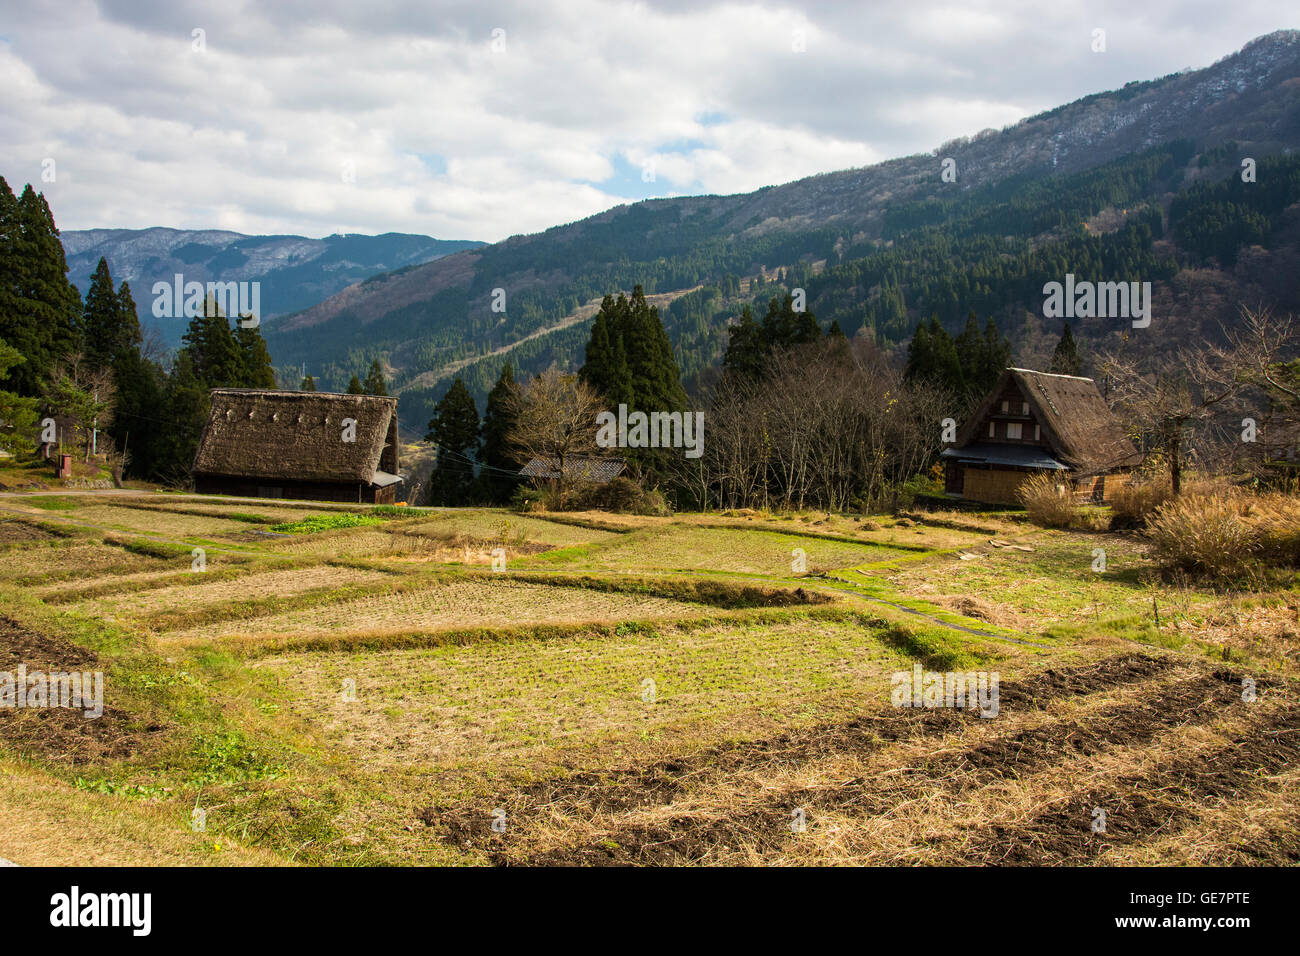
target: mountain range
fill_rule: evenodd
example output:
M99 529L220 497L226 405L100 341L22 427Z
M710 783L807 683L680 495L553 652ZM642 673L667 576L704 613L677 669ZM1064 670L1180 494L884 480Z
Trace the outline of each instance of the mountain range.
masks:
M334 235L319 239L288 235L256 236L221 230L183 230L155 227L143 229L97 229L64 231L61 236L69 267L69 276L84 295L99 258L105 257L115 282L129 281L142 321L157 328L168 346L176 347L185 330L186 320L153 317L151 289L156 281L172 283L177 273L189 281L260 281L264 318L301 311L368 277L483 245L475 241L441 240L421 235L390 233L376 236Z
M1232 321L1236 304L1254 297L1286 310L1300 308L1294 277L1300 264L1300 167L1292 154L1300 145L1300 31L1284 30L1258 38L1215 64L1098 93L1008 126L955 140L926 153L738 194L648 200L616 207L573 223L487 245L472 244L437 258L411 247L405 264L388 262L397 252L376 253L364 263L401 266L361 278L297 311L290 307L345 277L363 256L332 247L305 261L291 258L299 240L281 236L256 262L288 261L276 277L316 276L269 307L264 332L277 367L306 366L326 388L339 388L378 357L386 367L406 425L417 430L457 374L480 402L506 359L525 374L553 365L579 366L591 316L602 296L641 285L659 306L689 390L707 381L726 347L727 329L745 303L763 309L768 298L802 287L817 318L896 349L929 314L955 330L972 314L993 318L1011 339L1018 364L1042 364L1063 323L1042 315L1043 279L1153 280L1157 318L1148 341L1155 344ZM148 268L167 273L182 259L224 269L228 256L252 263L252 237L234 237L228 244L189 238ZM1123 332L1096 323L1075 329L1083 346ZM1246 162L1259 169L1258 190L1249 190L1241 174ZM382 245L421 238L374 237ZM330 237L357 246L362 237Z
M726 328L746 302L759 304L800 282L818 319L874 336L884 348L906 341L917 320L934 312L955 329L971 309L994 317L1011 335L1020 361L1036 361L1061 324L1044 319L1033 297L1043 250L1059 247L1066 271L1072 248L1103 270L1120 262L1157 282L1157 303L1177 312L1176 276L1225 271L1226 264L1184 248L1171 206L1187 189L1231 182L1244 158L1285 157L1300 145L1300 31L1284 30L1259 38L1207 68L1182 72L1089 96L1006 127L951 141L934 151L736 195L658 199L623 205L577 222L483 246L366 279L310 307L267 323L267 340L276 363L306 363L336 388L378 356L387 366L407 423L417 427L456 374L481 401L506 358L527 373L554 363L571 368L580 364L589 318L601 296L640 284L656 296L689 388L717 364L726 343ZM1269 231L1279 262L1250 262L1256 272L1277 272L1291 248L1293 211L1282 210ZM1275 276L1234 292L1281 296L1281 306L1295 305ZM1008 277L986 260L1024 259L1020 272ZM935 255L951 258L958 274L933 275ZM1106 251L1122 241L1141 249L1120 255ZM944 182L945 159L957 181Z

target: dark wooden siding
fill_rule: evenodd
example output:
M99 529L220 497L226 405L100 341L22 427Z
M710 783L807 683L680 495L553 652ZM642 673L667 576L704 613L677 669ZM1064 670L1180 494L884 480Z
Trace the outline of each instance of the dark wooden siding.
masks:
M396 484L383 487L354 482L345 483L279 480L266 478L255 479L233 476L195 475L195 492L202 494L213 494L265 498L281 498L373 504L393 504L395 500Z

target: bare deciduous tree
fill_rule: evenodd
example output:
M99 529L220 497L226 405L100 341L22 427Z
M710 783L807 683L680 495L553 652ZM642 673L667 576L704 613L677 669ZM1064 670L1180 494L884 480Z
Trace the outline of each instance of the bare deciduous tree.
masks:
M1192 447L1199 449L1198 459L1208 467L1228 470L1242 459L1242 422L1260 420L1273 407L1269 393L1287 403L1298 397L1295 380L1286 374L1286 362L1294 357L1297 335L1292 319L1276 319L1266 310L1242 309L1242 324L1237 329L1223 331L1221 343L1185 341L1169 350L1147 349L1141 354L1114 352L1104 356L1100 366L1110 381L1112 401L1137 429L1161 447L1167 459L1173 494L1180 494L1184 464Z
M714 394L703 458L683 466L690 478L677 477L703 507L820 507L845 511L857 501L871 507L896 506L901 483L930 465L939 447L939 427L950 403L933 390L910 386L877 349L865 343L851 343L823 341L775 356L762 380L751 383L724 378Z
M593 454L598 450L595 440L598 414L604 407L598 394L576 376L553 367L538 375L522 387L516 386L510 402L515 424L505 438L521 464L533 458L551 459L556 462L557 488L562 494L565 487L565 463L575 455Z

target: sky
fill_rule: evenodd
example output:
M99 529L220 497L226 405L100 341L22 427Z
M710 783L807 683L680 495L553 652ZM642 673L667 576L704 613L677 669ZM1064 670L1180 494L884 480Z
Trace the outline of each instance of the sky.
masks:
M1296 2L1073 2L770 2L531 0L516 3L446 0L287 0L275 4L178 0L0 0L0 172L16 192L28 181L46 194L60 228L216 228L256 234L417 233L447 239L497 240L573 221L622 203L650 197L737 192L934 149L950 139L1004 126L1087 94L1210 64L1264 33L1300 26Z

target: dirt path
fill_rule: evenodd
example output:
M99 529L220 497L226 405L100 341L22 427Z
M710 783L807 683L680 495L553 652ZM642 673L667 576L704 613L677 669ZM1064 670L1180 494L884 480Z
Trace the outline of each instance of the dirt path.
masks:
M592 318L599 310L603 297L593 299L577 307L573 312L559 320L556 324L532 332L516 341L483 354L459 360L419 374L394 390L393 394L398 395L409 389L429 386L458 372L473 363L506 355L522 344L566 329ZM701 284L691 288L647 295L646 300L649 305L662 307L671 304L675 299L700 289Z

